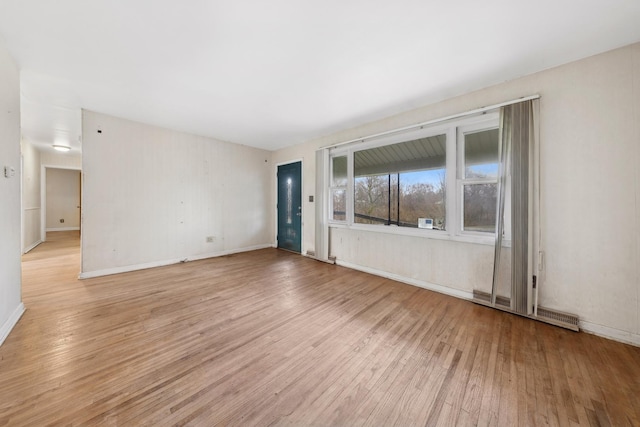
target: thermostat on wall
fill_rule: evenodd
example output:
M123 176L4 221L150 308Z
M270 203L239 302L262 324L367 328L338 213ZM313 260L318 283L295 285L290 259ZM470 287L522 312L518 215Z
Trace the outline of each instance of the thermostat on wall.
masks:
M433 219L429 218L418 218L418 228L431 229L433 229Z

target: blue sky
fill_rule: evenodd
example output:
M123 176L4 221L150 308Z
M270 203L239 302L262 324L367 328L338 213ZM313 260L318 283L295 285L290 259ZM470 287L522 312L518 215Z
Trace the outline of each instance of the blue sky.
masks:
M445 173L445 168L441 169L436 169L425 171L406 172L401 174L401 184L409 184L407 185L426 182L431 184L437 187L439 184L441 179L441 175ZM497 176L498 166L495 162L490 164L473 165L471 168L472 171L477 173L489 176Z

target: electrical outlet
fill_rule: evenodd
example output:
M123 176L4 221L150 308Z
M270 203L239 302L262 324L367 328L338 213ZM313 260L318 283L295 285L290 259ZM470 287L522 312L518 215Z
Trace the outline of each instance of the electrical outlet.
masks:
M206 238L206 242L209 243L213 243L215 241L215 237L213 236L207 236Z

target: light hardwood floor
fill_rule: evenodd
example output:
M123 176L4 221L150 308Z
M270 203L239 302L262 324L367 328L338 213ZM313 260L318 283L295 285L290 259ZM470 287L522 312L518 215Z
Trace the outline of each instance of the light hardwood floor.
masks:
M457 425L640 425L640 349L587 334L575 333L400 283L272 249L81 281L76 280L80 262L77 233L58 233L23 258L23 291L26 313L0 349L0 425L32 426L51 425L202 425L371 425L376 426Z

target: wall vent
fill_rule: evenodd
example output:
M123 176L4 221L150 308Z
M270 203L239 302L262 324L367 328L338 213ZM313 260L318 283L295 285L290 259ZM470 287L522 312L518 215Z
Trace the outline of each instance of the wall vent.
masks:
M542 307L538 306L537 313L539 319L555 324L577 331L579 330L579 320L578 316L571 314L549 309Z
M537 312L537 316L533 315L524 315L511 310L510 305L510 298L502 296L497 296L495 308L508 312L561 327L575 331L579 331L579 320L578 316L571 314L538 306ZM491 294L477 290L473 290L473 302L490 307L494 307L491 304Z

